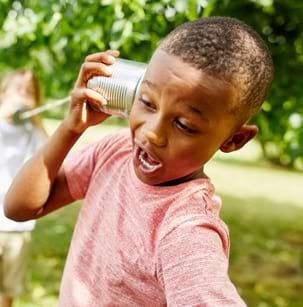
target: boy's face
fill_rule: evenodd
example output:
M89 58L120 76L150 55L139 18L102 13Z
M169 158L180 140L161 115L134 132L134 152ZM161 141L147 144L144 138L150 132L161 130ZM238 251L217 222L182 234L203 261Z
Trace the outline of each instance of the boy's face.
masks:
M169 184L178 179L185 180L197 177L197 174L203 174L203 166L232 134L235 127L235 120L229 111L236 100L233 88L228 84L207 75L195 68L184 62L178 57L170 55L160 49L154 53L141 86L140 92L134 104L129 118L134 150L133 160L136 173L140 180L150 185Z

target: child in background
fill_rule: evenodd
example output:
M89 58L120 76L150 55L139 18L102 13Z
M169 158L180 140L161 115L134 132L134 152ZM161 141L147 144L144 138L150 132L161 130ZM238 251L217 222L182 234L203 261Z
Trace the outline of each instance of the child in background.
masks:
M28 70L17 70L3 79L0 88L0 150L1 154L0 167L0 269L0 300L2 297L2 307L12 306L14 298L20 295L25 289L25 280L29 257L31 234L36 221L18 222L9 219L4 216L3 207L5 194L17 172L23 164L38 148L46 138L46 134L42 126L41 119L36 116L30 121L14 123L14 114L18 108L34 108L40 105L40 90L38 81L32 71Z
M238 20L226 17L209 17L180 25L161 42L151 58L137 98L134 103L129 120L130 128L109 136L77 152L70 154L70 149L88 127L102 122L109 116L93 110L107 103L101 94L87 88L85 83L94 75L111 76L110 66L118 55L117 50L93 54L86 57L71 95L69 113L47 143L23 168L16 177L6 197L6 215L17 220L26 220L40 217L78 199L84 199L72 240L63 276L58 305L63 307L134 306L245 306L228 276L229 238L228 229L219 216L221 203L210 180L204 172L204 166L218 150L231 152L239 149L257 134L257 127L247 122L258 111L270 86L273 76L273 66L269 51L259 36L249 27Z

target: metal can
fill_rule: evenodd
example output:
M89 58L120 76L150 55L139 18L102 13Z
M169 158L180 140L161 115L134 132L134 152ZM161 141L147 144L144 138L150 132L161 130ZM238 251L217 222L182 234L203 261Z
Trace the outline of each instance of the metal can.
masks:
M103 95L107 101L107 105L102 107L100 111L121 117L128 117L144 76L147 65L144 63L127 60L118 58L112 66L112 77L95 76L88 80L87 87L96 91Z

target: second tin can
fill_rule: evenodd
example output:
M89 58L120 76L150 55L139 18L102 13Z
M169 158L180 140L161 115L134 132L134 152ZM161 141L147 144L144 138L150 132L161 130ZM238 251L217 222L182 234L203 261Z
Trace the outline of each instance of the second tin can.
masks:
M111 67L113 73L111 77L95 76L88 80L87 87L101 93L107 101L107 105L102 107L103 112L121 117L128 117L132 106L139 89L145 73L147 65L143 63L122 59L118 58Z

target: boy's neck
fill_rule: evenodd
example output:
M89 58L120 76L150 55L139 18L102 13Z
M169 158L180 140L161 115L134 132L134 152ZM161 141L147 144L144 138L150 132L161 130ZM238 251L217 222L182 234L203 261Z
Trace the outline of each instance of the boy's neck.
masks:
M193 180L203 178L208 179L208 177L204 172L203 166L202 168L193 173L190 174L184 177L175 179L168 182L165 182L158 185L160 186L171 186L176 185Z

